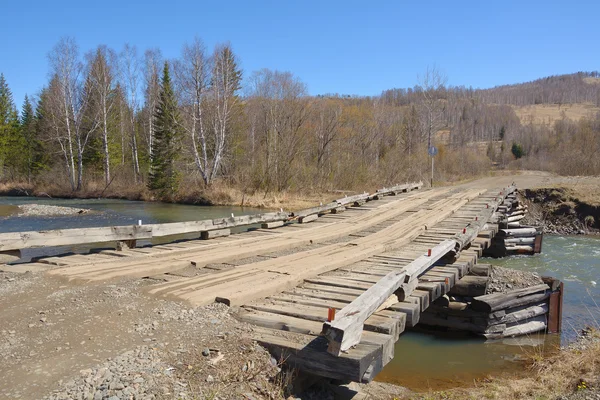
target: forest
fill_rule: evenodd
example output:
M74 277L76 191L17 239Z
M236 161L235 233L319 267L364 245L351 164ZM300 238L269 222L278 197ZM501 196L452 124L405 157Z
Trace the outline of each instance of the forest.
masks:
M158 48L141 51L127 44L117 51L102 45L83 55L73 38L62 38L48 54L49 81L38 93L29 94L20 108L14 103L9 84L0 70L0 183L6 188L25 188L58 196L102 196L173 201L214 198L214 193L232 191L245 194L345 190L363 190L404 181L429 181L431 161L427 148L436 145L434 182L449 182L486 174L493 169L527 169L546 170L565 175L600 175L600 112L573 120L560 108L569 104L582 103L600 108L600 73L584 72L544 78L526 83L483 89L447 86L447 77L435 67L426 69L413 88L391 89L372 97L333 94L310 96L306 84L291 72L265 69L245 73L231 43L220 44L209 50L199 38L184 45L177 59L165 59ZM559 116L552 122L540 123L517 116L519 106L553 105Z

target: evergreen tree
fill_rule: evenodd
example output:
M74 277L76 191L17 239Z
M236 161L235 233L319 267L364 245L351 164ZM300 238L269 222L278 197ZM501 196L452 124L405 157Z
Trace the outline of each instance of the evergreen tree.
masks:
M518 159L524 156L524 152L523 148L520 144L513 142L511 149L512 154L514 155L515 159Z
M155 190L159 193L160 197L169 197L175 194L178 188L178 175L175 166L175 162L179 152L179 145L182 133L181 128L180 117L177 105L177 101L173 90L170 76L168 63L165 61L161 86L161 91L158 106L154 115L154 144L152 150L152 156L151 167L148 185L150 190Z
M24 101L21 118L21 136L23 140L23 174L26 175L28 182L31 183L32 178L44 168L47 160L42 143L38 137L38 130L36 117L34 113L33 107L27 95L26 94Z
M4 177L6 171L10 172L13 178L15 174L15 163L19 158L19 125L18 114L12 98L12 93L6 82L3 74L0 74L0 179Z

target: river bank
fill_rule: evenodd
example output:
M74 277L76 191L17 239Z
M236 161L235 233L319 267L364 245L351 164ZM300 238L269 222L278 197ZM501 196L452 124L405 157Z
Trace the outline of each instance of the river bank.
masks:
M600 234L600 195L598 187L587 187L583 188L568 184L551 187L545 187L521 190L520 194L524 202L529 207L529 211L524 220L525 224L542 227L545 233L565 235L578 234Z
M186 205L213 206L225 206L248 207L275 210L282 208L291 211L311 207L317 204L329 202L344 195L354 193L349 191L325 191L319 190L301 191L269 192L259 191L249 192L231 186L214 184L211 188L201 189L182 189L170 199L156 199L144 185L104 188L93 183L78 191L73 191L68 188L56 185L34 185L23 183L2 183L0 187L0 196L15 197L34 197L58 199L109 199L154 202L161 202Z

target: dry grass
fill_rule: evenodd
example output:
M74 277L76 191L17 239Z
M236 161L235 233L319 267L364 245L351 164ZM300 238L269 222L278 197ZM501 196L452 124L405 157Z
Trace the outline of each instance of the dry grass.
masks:
M429 399L502 399L554 399L564 395L568 396L578 392L594 390L598 392L600 381L600 335L597 330L591 331L592 340L587 340L585 345L576 348L563 350L556 354L548 357L539 357L533 354L529 365L526 378L517 378L509 376L490 379L479 383L473 388L463 388L440 392L433 392L412 398Z
M585 82L589 84L600 84L600 78L596 77L588 77L583 79L584 81Z
M527 124L531 122L537 125L546 124L552 125L556 121L562 119L563 113L568 118L577 121L584 117L590 117L600 111L600 108L597 107L590 103L577 103L575 104L566 104L562 105L548 104L544 104L524 106L513 106L514 109L522 124Z
M591 206L600 206L600 177L579 177L555 177L553 183L544 185L544 187L558 189L565 192L567 198L572 199L576 199L580 202L585 203Z

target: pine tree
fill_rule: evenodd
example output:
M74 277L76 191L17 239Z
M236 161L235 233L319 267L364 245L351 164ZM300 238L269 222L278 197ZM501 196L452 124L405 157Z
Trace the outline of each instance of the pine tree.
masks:
M19 125L18 114L12 98L12 93L6 82L3 74L0 74L0 178L3 178L7 169L14 177L14 164L20 155L18 147Z
M162 198L174 196L178 188L178 175L175 166L175 162L179 152L179 146L182 133L181 128L180 117L175 96L173 90L170 76L168 63L165 62L163 73L159 103L154 116L154 144L152 150L152 158L150 175L148 185L149 189L157 191Z
M31 183L32 178L38 173L45 168L47 156L45 155L42 143L38 137L38 131L36 117L34 113L33 107L27 95L26 94L24 101L21 118L21 136L24 142L23 151L24 176L26 175L28 182Z

